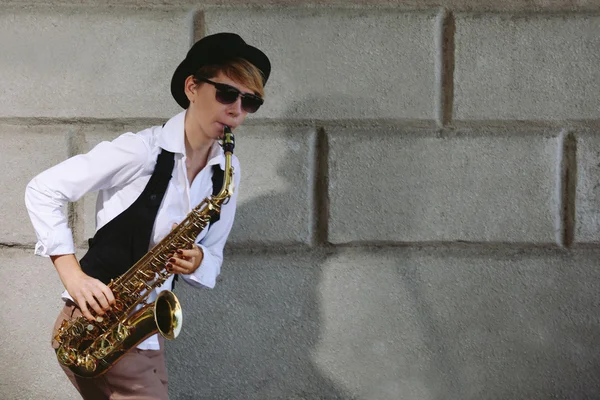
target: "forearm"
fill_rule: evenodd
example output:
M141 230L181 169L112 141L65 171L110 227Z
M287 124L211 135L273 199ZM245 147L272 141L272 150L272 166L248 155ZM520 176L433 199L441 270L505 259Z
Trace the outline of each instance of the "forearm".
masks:
M82 274L84 274L74 254L66 254L62 255L54 255L50 257L54 265L65 288L69 288L71 282Z

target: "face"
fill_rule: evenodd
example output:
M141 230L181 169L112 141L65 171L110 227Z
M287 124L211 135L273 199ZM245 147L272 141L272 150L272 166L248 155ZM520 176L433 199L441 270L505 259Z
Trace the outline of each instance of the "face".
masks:
M186 132L189 134L201 135L204 139L218 139L223 133L224 125L229 126L233 130L243 122L248 113L241 108L241 96L233 103L228 105L219 103L216 99L216 88L212 84L201 82L195 83L192 77L188 77L185 83L186 94L190 102L186 116L186 127L190 127L193 132ZM247 87L229 78L221 72L220 74L210 79L213 82L226 84L234 87L243 93L252 93Z

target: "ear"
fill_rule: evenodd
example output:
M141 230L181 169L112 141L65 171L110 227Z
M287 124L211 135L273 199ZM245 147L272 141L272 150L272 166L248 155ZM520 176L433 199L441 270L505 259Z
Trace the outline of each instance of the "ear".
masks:
M192 99L195 95L199 85L195 82L193 75L191 75L186 78L184 85L185 93L189 101L192 102Z

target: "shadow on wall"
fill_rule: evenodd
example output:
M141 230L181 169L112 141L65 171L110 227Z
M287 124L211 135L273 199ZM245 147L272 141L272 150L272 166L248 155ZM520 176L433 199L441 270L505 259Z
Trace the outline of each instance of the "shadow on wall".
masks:
M600 395L598 345L597 293L600 282L596 255L589 258L543 250L511 251L478 250L459 250L402 248L382 250L350 249L327 255L317 250L286 252L255 252L226 254L222 280L214 290L198 290L181 283L176 290L184 306L185 326L179 339L167 344L171 400L214 399L274 400L325 399L415 399L424 400L596 398ZM304 164L303 153L289 150L277 167L280 177L289 183L289 192L263 195L238 206L238 216L268 212L291 198L297 175ZM289 115L318 106L335 113L370 105L363 99L325 99L300 102L290 107ZM283 135L294 136L298 129L291 129ZM397 164L392 160L387 160L391 169ZM236 223L252 220L239 217Z
M314 362L314 354L321 335L321 307L317 290L326 256L317 250L300 250L288 252L255 252L230 254L226 251L221 280L213 290L194 289L183 283L175 289L183 304L187 324L176 341L168 343L167 351L171 399L176 400L207 399L236 399L253 400L282 399L331 399L350 400L356 398L323 374ZM272 210L290 210L294 213L293 207L280 206L294 197L293 189L298 182L297 176L306 175L306 153L287 148L286 154L278 157L277 169L279 176L286 184L287 192L274 191L238 205L235 229L242 223L247 223ZM290 127L283 134L290 138L298 134L299 129ZM293 109L306 108L303 102L295 105ZM301 217L307 226L309 214ZM263 226L264 229L277 230L276 226ZM249 182L243 178L242 186Z
M407 302L418 325L423 346L431 356L423 370L423 380L431 390L431 399L505 399L528 400L563 399L594 399L600 396L600 358L598 354L600 321L597 316L598 288L600 284L600 274L597 268L597 254L584 253L578 254L539 250L487 251L458 249L432 252L423 250L409 250L397 266L398 280L406 292Z

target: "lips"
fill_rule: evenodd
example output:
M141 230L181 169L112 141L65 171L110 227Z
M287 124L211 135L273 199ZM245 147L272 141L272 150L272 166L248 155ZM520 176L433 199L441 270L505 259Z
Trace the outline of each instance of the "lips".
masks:
M228 124L218 121L216 122L219 124L221 129L224 129L225 126L229 126L233 131L234 128L235 127L230 124Z

